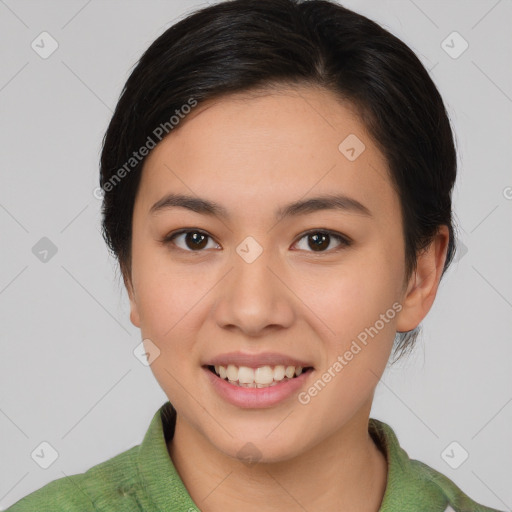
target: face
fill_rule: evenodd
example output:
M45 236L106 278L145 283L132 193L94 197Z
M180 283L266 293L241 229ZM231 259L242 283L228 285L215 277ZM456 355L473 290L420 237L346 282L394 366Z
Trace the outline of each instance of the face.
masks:
M264 461L286 460L326 440L358 418L367 418L375 387L386 366L400 318L404 287L404 243L399 199L392 186L386 163L353 109L326 90L304 87L263 93L251 97L239 94L200 104L147 157L134 207L130 298L132 323L141 329L155 377L177 411L180 424L219 452L236 457L242 447L251 441ZM233 384L213 374L209 366L225 366L230 380L248 381L248 387ZM177 202L178 194L205 202ZM321 201L340 196L336 202Z

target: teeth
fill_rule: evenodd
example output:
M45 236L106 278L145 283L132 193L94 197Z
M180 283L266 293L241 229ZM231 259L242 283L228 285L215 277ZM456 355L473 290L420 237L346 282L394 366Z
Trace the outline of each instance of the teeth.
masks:
M247 367L243 367L243 366L238 368L238 380L240 384L247 384L254 383L255 381L255 373L254 369Z
M286 378L287 380L299 375L303 372L303 367L288 366L280 365L273 367L266 365L255 369L243 366L238 367L232 364L226 366L218 365L214 366L215 372L220 378L228 380L231 384L238 385L242 387L255 388L269 387L275 385Z
M254 381L257 384L261 384L263 385L272 383L274 379L274 372L270 366L264 366L256 369L254 373L255 374Z
M295 373L295 367L293 366L287 366L285 372L286 377L290 378L294 378L293 377Z
M285 368L283 365L279 365L274 367L274 374L273 378L277 381L283 380L285 376Z
M228 380L233 381L237 381L238 379L238 368L231 364L227 366L226 373Z

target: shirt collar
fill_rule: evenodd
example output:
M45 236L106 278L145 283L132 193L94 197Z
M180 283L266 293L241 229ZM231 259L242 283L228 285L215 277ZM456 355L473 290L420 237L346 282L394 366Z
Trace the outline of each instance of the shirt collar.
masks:
M139 474L148 498L154 505L154 510L162 511L167 510L181 510L197 510L170 457L167 448L167 440L173 437L176 418L176 412L171 403L167 400L154 415L149 427L139 448L138 459Z
M173 437L176 418L176 411L168 400L155 413L138 451L138 470L148 499L153 502L156 510L175 510L179 504L180 510L196 510L196 505L192 500L168 454L167 443ZM431 510L445 510L447 499L440 494L439 489L433 480L434 472L427 466L418 461L411 460L399 444L396 435L390 426L379 420L370 417L368 430L374 441L386 457L388 471L386 488L379 512L392 512L398 510L413 509L423 497L427 499Z
M438 474L439 478L446 478L419 461L410 459L406 451L400 446L396 435L391 427L387 424L374 418L369 418L369 432L377 445L386 456L388 473L385 493L378 512L392 512L398 510L412 510L417 509L419 503L428 503L429 510L436 511L444 511L448 503L447 499L442 493L434 480Z

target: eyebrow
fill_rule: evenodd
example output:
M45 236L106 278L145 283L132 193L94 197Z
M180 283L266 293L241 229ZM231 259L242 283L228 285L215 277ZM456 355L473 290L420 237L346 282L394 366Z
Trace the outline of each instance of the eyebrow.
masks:
M371 211L364 205L357 200L344 195L333 195L329 194L315 197L305 200L300 200L289 204L279 208L275 211L275 218L279 221L287 217L301 215L315 212L323 210L336 210L359 214L369 217L373 217ZM216 202L197 197L180 194L171 193L163 197L154 204L150 209L149 213L154 214L177 207L185 208L197 213L210 216L216 216L220 218L229 219L230 215L227 210Z

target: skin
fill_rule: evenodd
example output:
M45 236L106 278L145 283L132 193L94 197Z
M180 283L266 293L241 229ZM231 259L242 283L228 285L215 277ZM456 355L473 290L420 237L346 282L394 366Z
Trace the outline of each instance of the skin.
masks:
M199 104L147 157L134 207L131 274L124 274L131 305L130 321L161 351L150 367L177 412L176 434L168 446L169 454L193 500L202 511L273 510L378 511L387 482L387 460L368 433L368 421L375 389L388 361L396 331L408 331L417 326L429 311L436 294L446 254L449 230L443 225L433 243L419 255L417 269L409 280L405 280L404 243L399 198L392 186L386 162L351 105L340 100L329 91L308 86L263 91L258 95L236 94ZM309 361L315 369L308 379L309 387L348 349L357 335L376 322L396 302L403 307L333 379L305 406L295 396L267 409L246 409L232 406L216 394L200 366L208 359L224 352L240 350L255 353L275 351ZM360 201L372 212L370 217L351 211L324 210L276 221L273 210L290 202L328 193L342 193ZM151 206L169 192L189 194L215 201L230 211L229 220L177 208L150 215ZM318 252L304 231L327 229L349 237L354 242L346 248L333 237ZM199 250L182 235L167 244L160 242L167 234L185 228L198 229L210 235ZM337 147L351 133L365 143L365 150L350 162ZM257 240L264 252L249 264L235 250L248 235ZM248 441L257 447L261 457L256 465L245 465L237 453Z

